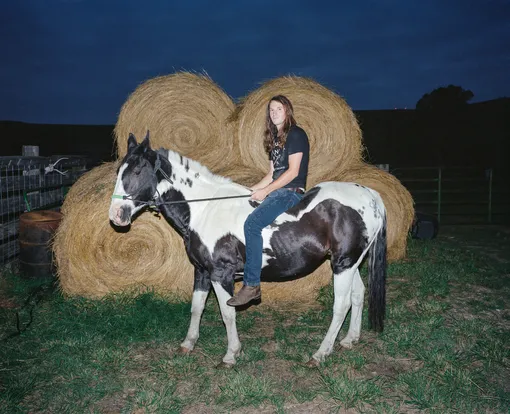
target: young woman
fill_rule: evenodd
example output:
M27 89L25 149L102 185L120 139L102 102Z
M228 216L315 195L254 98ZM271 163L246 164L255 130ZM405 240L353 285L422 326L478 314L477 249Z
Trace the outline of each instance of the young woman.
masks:
M295 205L301 200L305 191L309 158L309 143L307 135L303 129L297 126L293 114L293 108L289 99L282 95L272 97L267 107L264 146L270 157L270 166L267 175L258 183L251 188L253 192L251 198L262 203L247 217L244 226L246 253L246 260L244 270L243 286L238 293L226 303L231 306L240 306L261 298L260 279L263 244L261 235L262 229L271 223L279 215Z

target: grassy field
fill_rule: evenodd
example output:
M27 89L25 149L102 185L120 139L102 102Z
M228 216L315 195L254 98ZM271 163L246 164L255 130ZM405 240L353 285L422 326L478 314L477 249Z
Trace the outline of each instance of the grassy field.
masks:
M133 298L115 296L99 301L63 298L50 281L26 282L12 271L4 270L0 279L0 413L213 413L222 412L257 413L353 413L358 412L403 413L419 412L442 413L509 412L510 402L510 307L510 229L498 227L444 227L436 241L410 241L408 259L389 267L387 321L384 333L377 335L368 331L365 314L361 342L351 350L343 350L337 343L334 354L318 368L307 368L304 364L317 349L329 325L333 297L330 289L324 289L319 298L321 306L300 314L257 306L238 314L238 326L244 353L233 370L215 369L226 349L226 336L214 295L209 298L197 347L191 356L179 356L176 351L187 330L190 304L172 303L151 293Z

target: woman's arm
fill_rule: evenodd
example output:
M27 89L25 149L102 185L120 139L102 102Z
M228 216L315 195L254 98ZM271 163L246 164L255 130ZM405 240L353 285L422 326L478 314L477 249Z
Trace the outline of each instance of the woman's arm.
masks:
M264 188L269 185L272 181L272 177L274 169L274 166L272 161L270 161L270 166L269 171L263 179L256 184L250 187L251 190L255 191Z
M257 188L252 194L251 198L260 201L264 200L267 195L273 191L283 187L294 179L298 176L301 162L303 156L302 152L289 155L288 161L289 163L289 168L279 177L262 188Z

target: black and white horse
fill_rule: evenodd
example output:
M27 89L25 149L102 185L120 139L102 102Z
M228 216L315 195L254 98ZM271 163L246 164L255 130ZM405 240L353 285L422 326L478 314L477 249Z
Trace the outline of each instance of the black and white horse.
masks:
M140 145L131 133L128 140L128 152L121 164L109 212L109 219L117 226L129 225L134 214L149 205L156 205L169 223L183 238L188 256L195 269L190 326L180 352L187 353L192 351L199 336L199 324L208 294L212 286L218 299L228 338L228 348L222 362L228 366L234 365L241 349L236 327L235 309L225 304L233 294L235 276L243 273L245 254L243 226L245 219L256 206L255 202L249 199L250 190L224 177L215 175L202 165L175 152L164 149L155 150L151 149L148 135ZM321 362L332 352L335 340L351 306L351 320L347 336L339 343L348 349L359 339L365 289L358 268L368 252L369 322L371 329L382 332L385 311L386 245L386 213L382 199L376 191L355 183L325 182L310 189L299 204L282 214L269 226L263 230L263 256L262 281L283 281L305 276L313 272L327 257L331 261L334 283L334 302L332 323L319 348L310 361L312 365ZM197 199L208 199L203 201L192 202Z

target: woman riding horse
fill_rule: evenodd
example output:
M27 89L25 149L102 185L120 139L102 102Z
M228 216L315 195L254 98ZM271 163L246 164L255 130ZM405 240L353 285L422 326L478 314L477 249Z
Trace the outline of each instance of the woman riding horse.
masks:
M264 146L270 158L269 170L265 177L258 183L251 187L253 191L251 198L262 203L247 217L244 226L244 230L246 250L246 261L244 269L243 286L238 293L226 303L231 306L240 306L261 298L260 285L263 249L262 230L271 223L281 214L300 202L305 191L308 170L309 154L309 142L306 132L301 128L297 126L293 114L293 107L289 99L282 95L278 95L271 98L267 106Z
M167 149L152 150L148 134L140 145L132 134L128 140L128 151L120 165L108 217L115 226L128 226L137 213L147 207L155 207L183 239L188 257L194 267L194 282L190 325L185 339L181 344L181 353L191 353L199 337L199 325L209 291L214 288L228 337L227 351L223 358L224 366L233 366L241 350L236 324L236 309L226 303L233 296L235 276L243 273L245 258L244 222L256 207L249 190L225 177L215 175L199 163ZM368 325L379 332L383 330L385 310L386 248L386 213L382 199L376 191L356 183L334 182L323 182L310 189L299 203L278 216L271 224L262 230L263 251L261 280L276 282L305 277L319 267L326 258L330 260L333 277L334 304L331 324L318 350L313 354L310 364L315 365L324 360L333 350L334 342L350 308L351 320L347 334L340 342L341 346L349 348L359 340L365 288L358 269L362 261L368 255Z

